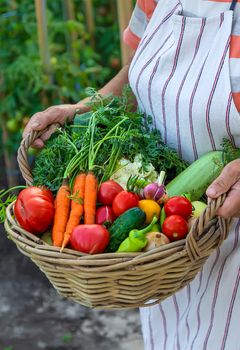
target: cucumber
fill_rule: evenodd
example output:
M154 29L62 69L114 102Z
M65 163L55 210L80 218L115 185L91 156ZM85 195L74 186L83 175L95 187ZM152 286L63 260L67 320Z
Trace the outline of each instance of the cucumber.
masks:
M224 159L224 151L213 151L208 153L207 153L194 162L181 173L168 183L166 187L169 197L176 196L186 194L190 196L190 200L193 201L199 200L204 194L209 185L213 182L220 173L223 168L225 164Z
M144 223L146 219L146 215L140 208L136 207L135 207L128 210L117 218L112 225L109 230L110 236L110 242L106 250L108 252L114 252L118 250L118 248L123 241L128 237L129 233L131 230L140 228Z

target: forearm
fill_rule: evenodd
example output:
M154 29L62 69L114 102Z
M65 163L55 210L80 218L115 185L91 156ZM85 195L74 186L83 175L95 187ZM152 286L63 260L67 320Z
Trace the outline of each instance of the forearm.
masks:
M122 95L122 92L124 85L128 84L128 77L129 65L131 64L127 64L121 69L117 75L102 88L98 92L102 95L106 95L112 93L113 95L120 96Z
M123 88L127 83L128 85L128 75L130 63L131 61L128 62L118 73L117 75L102 88L98 91L101 95L105 95L112 94L116 96L121 96L122 94ZM90 98L88 97L76 104L77 108L78 106L84 112L88 111L90 108L86 105Z

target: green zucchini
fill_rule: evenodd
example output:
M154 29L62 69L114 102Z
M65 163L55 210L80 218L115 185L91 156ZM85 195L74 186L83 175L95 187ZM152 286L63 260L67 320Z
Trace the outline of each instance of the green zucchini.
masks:
M166 187L169 197L176 196L186 194L190 196L190 200L193 201L199 200L204 194L209 185L213 182L220 173L223 168L225 164L223 151L212 151L202 156L197 160L195 161L181 173L168 183Z
M118 248L123 241L128 237L129 233L131 230L140 228L144 223L146 219L146 215L140 208L136 207L135 207L128 210L121 215L116 219L112 225L109 230L110 236L110 242L106 250L108 252L114 252L118 250Z

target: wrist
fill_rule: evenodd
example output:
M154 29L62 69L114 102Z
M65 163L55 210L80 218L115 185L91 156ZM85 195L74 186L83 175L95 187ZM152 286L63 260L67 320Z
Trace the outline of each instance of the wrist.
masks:
M66 105L67 109L68 120L71 121L74 117L76 113L81 114L86 112L90 109L89 108L80 102L79 103Z
M78 110L81 112L79 113L84 113L89 111L91 109L90 106L87 105L87 104L89 101L89 97L86 98L78 102L74 105L75 111Z

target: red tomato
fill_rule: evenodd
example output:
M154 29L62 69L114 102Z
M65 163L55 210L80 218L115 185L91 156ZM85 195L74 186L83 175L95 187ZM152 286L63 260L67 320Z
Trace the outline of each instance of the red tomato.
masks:
M54 199L53 195L51 191L45 188L36 187L32 186L21 191L17 198L14 209L14 213L17 220L21 227L28 231L32 233L38 234L45 232L52 223L54 218Z
M186 198L181 196L176 196L172 197L165 203L164 208L166 215L166 216L175 215L179 215L187 219L188 218L191 216L192 212L192 205L190 201Z
M77 250L81 252L91 254L103 253L108 244L110 239L110 235L107 229L101 225L93 224L91 225L78 225L73 231L70 238L70 243L73 249Z
M139 198L138 195L131 192L126 191L122 191L114 198L112 208L114 213L117 217L119 216L129 209L134 207L138 207L139 202Z
M108 181L102 183L99 188L98 193L98 202L104 205L112 205L113 201L117 194L124 190L119 184L112 180L108 180Z
M162 232L172 241L179 240L185 238L188 232L188 225L186 220L182 217L178 215L169 215L164 221L162 227Z
M108 226L109 224L113 223L113 222L115 219L116 218L112 209L110 206L101 206L103 207L99 207L96 211L96 224Z

